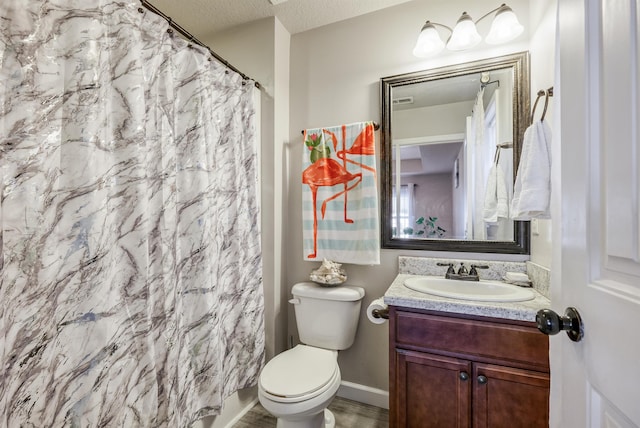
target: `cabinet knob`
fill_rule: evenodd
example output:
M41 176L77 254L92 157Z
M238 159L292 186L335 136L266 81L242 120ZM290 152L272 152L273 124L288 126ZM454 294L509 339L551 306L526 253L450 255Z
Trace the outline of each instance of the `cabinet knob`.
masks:
M469 379L469 374L465 372L460 372L459 375L460 380L465 381Z
M482 375L481 375L477 377L477 379L478 383L482 385L486 384L488 381L487 377Z

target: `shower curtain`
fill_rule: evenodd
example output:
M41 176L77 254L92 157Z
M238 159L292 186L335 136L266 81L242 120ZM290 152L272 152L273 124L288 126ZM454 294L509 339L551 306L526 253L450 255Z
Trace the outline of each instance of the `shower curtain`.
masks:
M470 122L468 123L466 148L467 146L468 171L467 180L468 198L467 233L469 238L475 240L486 240L486 226L483 218L485 190L484 182L485 183L488 170L483 152L484 140L485 117L484 104L484 88L481 88L477 93Z
M223 400L237 390L255 384L264 360L264 333L261 258L254 125L253 85L228 71L205 50L169 33L166 21L142 8L136 0L1 0L0 5L0 231L0 427L34 426L187 427L199 418L220 413Z

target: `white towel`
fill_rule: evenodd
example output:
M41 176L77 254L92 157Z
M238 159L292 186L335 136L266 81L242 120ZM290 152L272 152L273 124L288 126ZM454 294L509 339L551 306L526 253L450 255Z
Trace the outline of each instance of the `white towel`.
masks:
M498 164L494 163L489 171L484 202L484 211L483 218L486 223L497 223L500 218L508 219L509 215L509 204L505 178L502 169Z
M526 282L530 281L530 280L529 276L525 273L519 272L506 272L504 278L505 280L515 282Z
M514 194L511 204L511 215L514 220L529 220L533 218L544 219L550 218L550 206L551 183L550 179L551 163L551 154L550 150L551 138L551 132L546 122L538 120L525 131L521 156L516 178Z
M529 277L526 273L514 272L506 272L503 278L504 281L510 284L513 284L522 287L531 287L532 283Z

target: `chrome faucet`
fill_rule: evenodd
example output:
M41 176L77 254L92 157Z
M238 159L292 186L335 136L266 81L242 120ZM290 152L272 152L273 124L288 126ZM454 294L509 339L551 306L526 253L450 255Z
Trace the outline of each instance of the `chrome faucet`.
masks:
M464 263L460 263L460 267L459 267L457 272L455 271L453 263L437 263L438 266L449 266L445 275L445 279L454 279L466 281L479 281L479 275L477 269L487 269L490 267L486 265L478 265L472 264L470 271L465 267Z

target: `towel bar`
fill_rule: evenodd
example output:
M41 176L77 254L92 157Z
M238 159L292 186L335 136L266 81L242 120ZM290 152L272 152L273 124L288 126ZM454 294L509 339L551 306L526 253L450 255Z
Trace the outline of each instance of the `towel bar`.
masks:
M376 122L375 121L373 122L374 130L378 130L380 127L380 125ZM301 133L302 134L304 135L305 130L302 130Z

